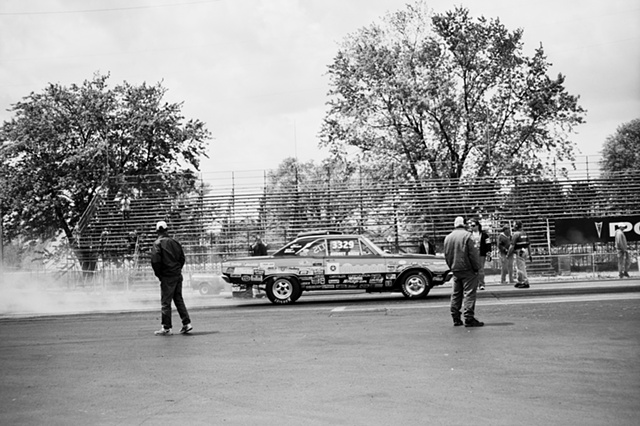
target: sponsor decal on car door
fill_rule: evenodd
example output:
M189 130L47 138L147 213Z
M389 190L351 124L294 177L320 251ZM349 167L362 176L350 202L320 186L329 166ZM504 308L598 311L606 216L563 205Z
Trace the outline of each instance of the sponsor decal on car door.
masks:
M374 256L368 250L363 253L360 241L356 238L345 238L341 239L335 239L328 241L328 256L325 261L325 273L327 285L337 286L332 288L370 288L372 279L379 280L379 274L385 272L385 266L384 261Z

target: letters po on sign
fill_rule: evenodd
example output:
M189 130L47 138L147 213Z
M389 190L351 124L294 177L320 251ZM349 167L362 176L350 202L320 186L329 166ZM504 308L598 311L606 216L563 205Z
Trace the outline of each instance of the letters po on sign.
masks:
M623 227L622 231L626 233L632 231L638 235L640 235L640 222L633 224L630 222L610 222L609 225L609 237L615 237L615 231L617 226L621 226Z

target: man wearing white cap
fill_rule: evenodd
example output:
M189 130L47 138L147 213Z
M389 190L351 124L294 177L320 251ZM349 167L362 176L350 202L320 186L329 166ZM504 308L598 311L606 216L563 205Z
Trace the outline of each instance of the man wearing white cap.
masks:
M151 252L151 264L155 275L160 279L161 293L161 316L162 328L154 334L164 336L172 334L172 313L171 302L175 303L176 308L180 316L183 326L179 332L183 334L189 333L192 329L191 321L182 296L182 268L185 262L185 256L181 245L167 234L168 227L165 221L159 221L156 225L156 231L159 237L153 244Z
M446 262L454 276L453 283L453 290L451 298L451 310L454 326L459 326L463 325L461 314L464 314L464 326L469 327L480 327L485 324L475 318L475 309L478 281L478 272L481 266L479 252L472 238L472 234L465 229L464 219L459 215L454 222L454 230L444 239L444 249Z

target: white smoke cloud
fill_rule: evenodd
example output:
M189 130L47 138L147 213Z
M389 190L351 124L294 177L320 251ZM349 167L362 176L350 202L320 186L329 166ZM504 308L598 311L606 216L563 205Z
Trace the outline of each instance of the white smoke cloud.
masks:
M98 283L70 288L64 283L59 282L44 274L37 274L26 272L0 272L0 290L3 296L0 300L0 317L22 317L87 313L134 311L160 311L160 287L147 286L143 288L124 290L121 285ZM216 296L203 296L190 288L186 280L183 287L183 294L187 308L227 304L231 302L230 293L226 292Z

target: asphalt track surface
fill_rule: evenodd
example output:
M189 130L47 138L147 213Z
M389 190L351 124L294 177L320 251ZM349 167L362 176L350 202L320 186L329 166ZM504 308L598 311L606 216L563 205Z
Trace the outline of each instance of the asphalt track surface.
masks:
M189 306L195 329L191 335L153 336L159 324L158 308L86 314L39 316L13 315L0 320L0 357L1 363L0 424L104 425L208 424L218 425L638 425L640 393L640 280L540 284L525 291L496 285L481 293L477 314L487 325L482 328L453 327L448 313L448 288L435 289L425 301L408 301L396 296L355 295L304 296L293 306L274 306L262 299L240 300L209 299L205 306Z

